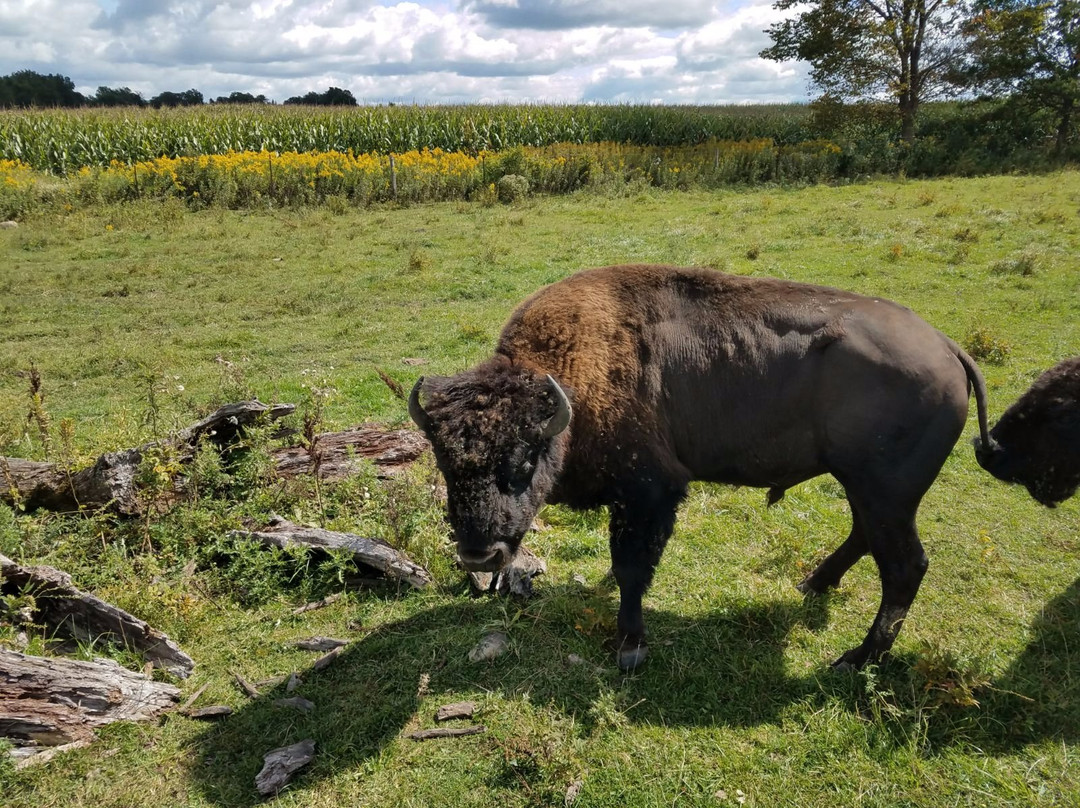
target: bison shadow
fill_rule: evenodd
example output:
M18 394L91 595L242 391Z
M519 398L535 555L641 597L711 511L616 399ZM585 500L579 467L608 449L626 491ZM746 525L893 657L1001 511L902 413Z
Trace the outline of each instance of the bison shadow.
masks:
M315 762L297 775L295 788L360 767L409 731L434 726L432 713L437 705L465 697L482 702L484 693L554 708L571 717L586 735L610 708L612 691L627 721L644 724L750 727L779 721L784 708L796 702L819 704L838 701L854 712L865 712L867 696L860 674L831 674L823 666L796 674L786 667L784 647L794 626L817 630L827 617L828 598L742 602L690 617L658 609L647 614L653 653L642 671L625 677L615 667L600 631L584 635L565 614L517 613L515 604L495 599L461 599L379 627L353 643L325 670L298 670L304 684L295 692L317 704L309 716L273 704L286 695L281 684L196 737L191 773L207 799L220 805L247 806L262 803L252 784L267 751L310 737L317 743ZM1032 641L980 698L981 706L933 716L930 742L944 747L964 741L989 751L1006 751L1047 737L1080 740L1080 620L1080 580L1051 602L1034 624ZM486 630L504 628L511 639L510 653L490 663L472 663L466 656ZM913 678L914 658L889 661L876 671L877 682L902 693ZM540 604L553 602L574 587L546 586ZM897 735L908 736L910 728L901 726ZM303 618L294 618L301 637Z
M349 645L325 670L298 670L303 683L294 693L317 704L310 716L273 705L286 694L282 683L202 732L195 740L190 772L207 799L220 805L243 806L261 803L252 783L267 751L311 737L317 742L316 760L297 776L297 787L359 767L411 730L432 727L435 706L466 697L482 703L487 691L512 701L523 698L573 717L583 733L589 733L613 702L601 696L615 692L615 704L629 722L751 726L776 720L785 705L819 691L812 674L802 678L785 671L784 650L786 636L797 622L819 622L821 606L805 606L802 601L738 603L694 618L659 610L648 612L653 655L645 666L631 677L619 673L606 642L607 627L575 627L574 618L562 613L550 617L545 610L561 598L580 598L581 586L547 585L538 603L518 616L516 603L498 599L461 599L379 627ZM466 657L484 633L492 629L504 629L511 639L509 653L493 662L472 663ZM304 623L295 617L298 638Z

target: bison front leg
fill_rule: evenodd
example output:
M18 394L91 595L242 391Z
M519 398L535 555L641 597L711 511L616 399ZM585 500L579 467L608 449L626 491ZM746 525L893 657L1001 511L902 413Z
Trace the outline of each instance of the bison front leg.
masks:
M648 652L642 608L643 596L651 582L664 548L674 528L677 507L685 492L668 491L664 492L643 492L611 507L610 530L610 544L613 573L620 590L620 603L617 621L616 647L619 669L630 672L646 660Z

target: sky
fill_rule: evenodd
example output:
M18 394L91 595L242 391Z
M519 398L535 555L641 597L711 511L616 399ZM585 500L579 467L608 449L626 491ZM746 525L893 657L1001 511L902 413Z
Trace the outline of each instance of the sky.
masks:
M629 103L708 104L774 103L809 100L805 64L766 62L756 54L771 43L763 30L782 17L769 0L419 0L257 0L0 0L0 76L22 69L71 77L79 91L92 96L99 86L128 87L149 98L163 91L199 90L207 100L236 91L264 95L276 101L333 86L350 90L360 103Z

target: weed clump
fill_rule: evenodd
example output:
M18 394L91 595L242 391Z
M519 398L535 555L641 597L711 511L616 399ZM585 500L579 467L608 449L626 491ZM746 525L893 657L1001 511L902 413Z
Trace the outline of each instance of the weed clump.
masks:
M528 179L524 176L517 174L508 174L499 178L497 185L497 193L499 201L505 204L509 204L523 200L529 193L530 187Z
M990 330L984 327L977 327L969 331L964 340L963 347L974 359L996 365L1004 364L1012 350L1011 344L1005 340L995 336Z

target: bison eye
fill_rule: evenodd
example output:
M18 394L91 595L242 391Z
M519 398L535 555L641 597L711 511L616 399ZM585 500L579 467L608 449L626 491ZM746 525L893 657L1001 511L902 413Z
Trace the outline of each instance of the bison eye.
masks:
M514 453L508 460L504 478L505 482L504 489L506 493L510 493L515 495L520 494L529 486L536 468L537 458L537 451L526 447Z

